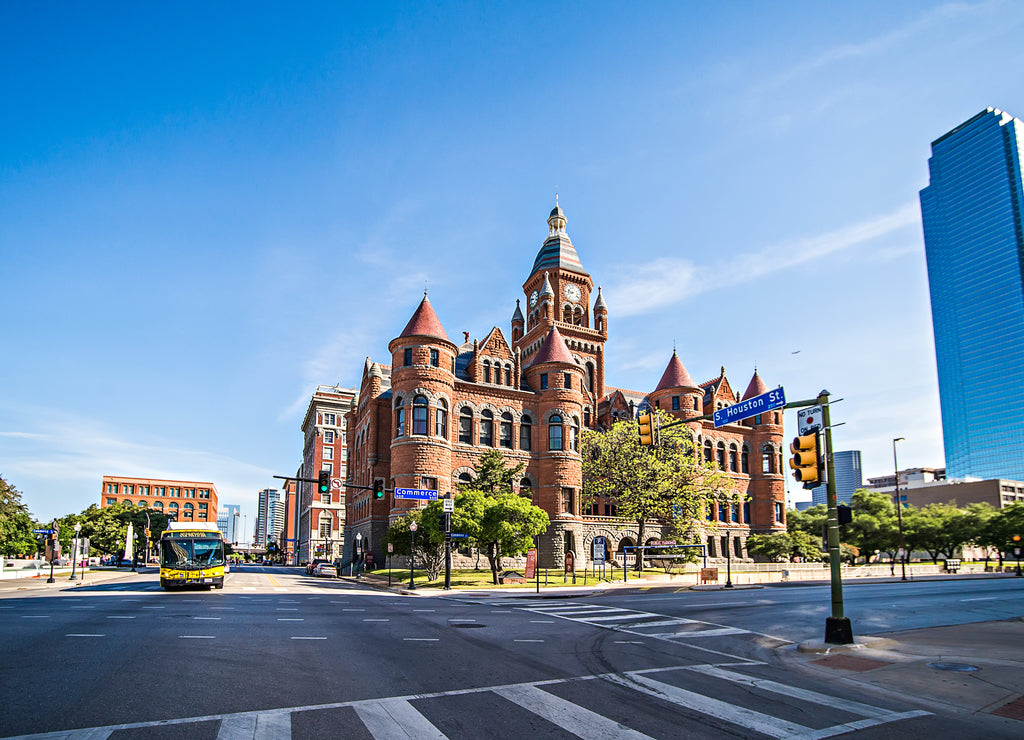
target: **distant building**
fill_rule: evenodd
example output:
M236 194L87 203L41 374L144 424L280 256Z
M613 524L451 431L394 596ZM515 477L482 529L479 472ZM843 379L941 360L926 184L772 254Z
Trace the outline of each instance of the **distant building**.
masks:
M327 470L332 479L344 481L347 476L346 416L352 409L358 394L355 390L337 386L319 385L312 396L301 426L304 440L302 464L295 477L315 480L321 470ZM320 494L315 483L300 482L295 500L295 551L299 562L306 562L314 558L333 559L341 555L345 536L346 508L346 489L332 487L328 493Z
M258 495L258 505L254 539L252 545L257 548L264 548L271 537L273 529L278 493L277 489L268 488L260 491Z
M849 504L853 493L858 489L863 487L863 483L861 463L861 454L859 450L852 450L848 451L838 451L833 454L837 503ZM827 486L822 485L811 490L812 500L806 503L805 509L818 504L827 504Z
M930 184L920 192L935 342L946 465L951 479L1024 479L1024 395L1018 391L1024 384L1024 185L1021 162L1024 145L1024 122L990 107L931 143Z
M120 503L128 503L135 506L146 506L174 517L175 521L217 522L218 493L214 484L210 482L157 479L138 477L102 476L100 507L105 508Z
M924 468L913 468L899 471L901 504L919 508L935 503L951 503L960 508L976 503L988 503L998 509L1015 503L1024 502L1024 482L1004 479L976 480L946 480L944 469ZM869 479L869 489L895 496L895 475Z
M240 526L239 520L241 516L239 505L224 505L218 513L217 520L218 529L220 530L226 542L235 543L239 542Z
M284 555L284 563L289 564L298 564L295 548L296 536L296 510L295 481L285 481L282 493L284 500L284 515L283 526L278 538L278 547Z

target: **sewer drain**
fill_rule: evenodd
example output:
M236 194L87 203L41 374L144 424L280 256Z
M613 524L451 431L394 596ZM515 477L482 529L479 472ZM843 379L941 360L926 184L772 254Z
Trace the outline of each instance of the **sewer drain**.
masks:
M933 663L927 663L928 667L939 670L961 672L969 672L978 671L977 667L966 664L942 662L937 662Z
M487 625L476 623L451 623L449 626L453 628L460 628L464 629L477 628L483 628Z

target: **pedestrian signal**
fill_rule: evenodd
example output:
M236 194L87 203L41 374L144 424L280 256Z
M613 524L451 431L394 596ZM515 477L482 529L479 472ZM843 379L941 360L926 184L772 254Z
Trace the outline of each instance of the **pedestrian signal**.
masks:
M817 432L811 434L795 437L789 448L793 454L789 462L795 479L803 484L804 489L814 488L821 484L823 479L822 461L819 448Z

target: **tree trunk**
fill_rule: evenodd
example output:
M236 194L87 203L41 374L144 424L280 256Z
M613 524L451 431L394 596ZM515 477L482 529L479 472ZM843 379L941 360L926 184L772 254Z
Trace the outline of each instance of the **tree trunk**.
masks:
M641 573L643 569L643 550L639 549L643 544L645 536L645 519L638 519L638 538L636 554L637 558L636 563L636 572Z
M498 585L498 570L500 566L500 558L497 551L497 542L488 543L487 557L491 568L493 585Z

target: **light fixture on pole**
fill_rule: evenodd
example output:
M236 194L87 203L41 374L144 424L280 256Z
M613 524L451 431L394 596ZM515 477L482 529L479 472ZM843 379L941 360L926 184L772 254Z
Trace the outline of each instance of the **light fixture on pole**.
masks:
M362 533L357 533L355 537L355 551L353 554L353 563L355 563L356 559L361 555L362 551L362 547L361 543L362 539ZM358 569L356 569L355 576L358 580L360 574Z
M902 503L900 499L899 488L899 469L898 465L896 443L906 439L901 437L893 439L894 470L895 474L895 500L897 511L899 542L901 569L902 576L901 580L906 581L906 566L907 554L905 548L902 515Z
M410 590L415 589L414 576L415 539L415 534L417 530L417 524L414 520L409 526L411 534L410 568Z

